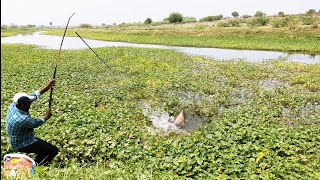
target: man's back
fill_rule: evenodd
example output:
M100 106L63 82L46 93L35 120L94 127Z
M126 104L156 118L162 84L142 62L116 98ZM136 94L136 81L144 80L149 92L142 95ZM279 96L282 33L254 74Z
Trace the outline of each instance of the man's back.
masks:
M34 128L38 127L43 124L44 121L41 119L32 119L28 113L18 109L15 105L16 105L16 103L12 103L9 108L7 112L6 121L6 131L9 137L9 141L13 149L17 150L18 149L29 145L37 141L35 137L34 136Z

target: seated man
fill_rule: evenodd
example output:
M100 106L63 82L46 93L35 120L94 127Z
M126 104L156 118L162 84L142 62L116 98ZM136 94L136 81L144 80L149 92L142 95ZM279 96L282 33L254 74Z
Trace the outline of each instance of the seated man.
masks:
M59 150L57 147L49 143L34 136L34 129L40 126L52 116L51 109L48 109L44 117L45 118L32 118L29 114L29 110L32 102L38 99L42 94L50 89L54 84L54 80L50 80L47 85L40 90L38 90L33 93L29 95L25 93L17 93L14 97L13 102L10 106L7 112L6 121L6 131L9 137L9 142L12 148L17 151L21 152L30 153L34 153L38 155L35 160L38 165L43 165L48 166L54 157L58 154Z

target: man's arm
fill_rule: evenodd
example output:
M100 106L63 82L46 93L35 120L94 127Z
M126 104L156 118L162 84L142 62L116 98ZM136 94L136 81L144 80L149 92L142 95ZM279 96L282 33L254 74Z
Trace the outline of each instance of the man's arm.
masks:
M54 84L55 80L49 80L46 86L45 86L39 90L35 91L35 92L30 94L31 97L34 97L29 99L32 101L34 101L40 98L42 94L49 90L50 88L54 86Z
M48 121L46 120L50 119L51 115L52 117L51 109L49 108L46 113L44 119L43 117L44 121Z
M44 119L40 118L38 118L34 119L29 116L28 116L23 120L22 119L21 124L23 127L30 128L36 128L40 126L45 122Z
M24 120L23 119L22 124L24 127L31 128L36 128L40 126L52 116L51 109L48 109L44 117L45 118L36 118L34 119L29 116L26 116Z
M48 84L40 90L40 95L41 95L47 91L52 87L53 87L55 80L53 79L54 80L49 80Z

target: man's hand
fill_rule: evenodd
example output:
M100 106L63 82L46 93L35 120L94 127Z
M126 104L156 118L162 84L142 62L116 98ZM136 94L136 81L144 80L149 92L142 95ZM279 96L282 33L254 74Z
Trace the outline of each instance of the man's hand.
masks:
M48 84L47 87L48 85L50 89L53 85L54 87L55 80L53 79L48 81Z
M44 118L45 122L47 120L52 116L51 109L49 108L46 113Z
M49 80L46 86L41 89L40 92L42 94L47 91L52 87L54 87L55 80L53 79L51 80Z

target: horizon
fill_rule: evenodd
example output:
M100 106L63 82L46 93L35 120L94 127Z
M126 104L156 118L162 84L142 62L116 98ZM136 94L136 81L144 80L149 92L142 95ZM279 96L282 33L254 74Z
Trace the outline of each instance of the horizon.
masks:
M310 0L306 2L302 0L283 0L279 1L275 0L264 1L257 3L253 0L243 0L234 2L231 0L227 0L223 2L216 2L208 0L199 0L196 2L183 3L176 0L155 0L151 2L146 0L138 0L134 2L126 0L119 0L115 2L110 1L92 0L90 3L86 2L80 2L72 0L64 2L60 0L45 2L38 0L25 1L19 0L3 0L1 3L1 25L17 25L21 26L25 25L48 26L51 21L53 26L64 26L71 14L75 12L74 16L70 22L70 26L77 26L81 24L100 25L104 24L108 25L126 23L143 23L145 19L150 18L155 22L161 21L169 16L170 13L177 12L183 15L183 17L194 17L198 21L202 18L209 16L223 15L223 17L232 17L231 13L235 11L239 13L240 17L245 14L253 16L258 11L265 13L269 16L277 15L278 12L283 12L287 15L300 14L305 14L309 9L314 9L319 12L317 0Z
M75 27L79 27L80 25L84 25L86 24L94 26L115 26L123 24L144 24L144 22L122 22L117 24L112 23L108 24L103 23L99 24L81 23L77 25L78 24L69 25L70 28ZM20 25L18 24L1 24L1 26L16 26L21 27L30 25L34 25L36 27L50 27L63 28L66 26L62 24L60 25L45 25L27 24ZM297 14L285 14L285 16L298 15L302 15L307 13L299 13ZM228 19L226 18L235 19L231 16L223 16L223 19ZM270 17L277 16L277 14L270 15L266 14L266 17ZM250 15L251 14L242 14L245 15L249 15L252 17L254 17L254 14ZM240 19L243 18L242 15L238 15L240 16L236 19ZM154 21L152 19L152 22L160 22L164 20ZM200 22L200 19L196 19L197 21L195 22ZM214 22L212 21L202 21L205 22ZM189 16L182 16L185 17L191 17ZM187 22L190 23L195 23L193 22ZM217 21L219 20L215 20L213 21ZM205 17L207 17L206 15Z

